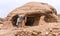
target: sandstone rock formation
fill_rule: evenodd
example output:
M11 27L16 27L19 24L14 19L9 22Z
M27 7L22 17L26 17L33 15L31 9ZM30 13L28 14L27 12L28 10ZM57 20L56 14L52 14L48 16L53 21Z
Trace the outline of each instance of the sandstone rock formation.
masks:
M24 5L25 6L19 7L15 9L12 12L8 14L8 16L6 17L6 20L3 26L4 30L1 29L2 31L4 31L3 33L5 34L5 35L3 35L2 33L0 33L1 36L5 36L6 35L6 36L58 36L60 33L59 33L59 30L60 30L59 26L60 26L60 23L57 23L58 22L57 19L58 17L57 17L57 12L56 9L48 4L47 3L41 3L41 2L31 2ZM18 25L15 24L17 23L17 19L20 18L20 22L18 23ZM7 30L7 32L5 30ZM4 33L5 31L6 33ZM7 35L7 33L9 34ZM58 30L55 29L58 29ZM57 32L56 32L57 31ZM9 32L9 33L8 33ZM56 32L56 33L55 33Z
M56 15L58 16L58 22L60 22L60 14Z
M9 23L13 24L12 22L14 22L14 24L16 24L16 21L18 17L22 16L24 19L25 20L25 16L27 20L26 21L30 22L31 21L33 23L33 22L36 22L36 23L34 23L35 24L40 22L38 22L41 16L45 16L44 19L45 22L57 22L56 15L57 15L57 12L56 9L46 3L32 2L31 3L28 3L21 7L19 7L12 11L10 14L8 14L8 16L7 16L7 21L9 21ZM29 19L33 19L33 20L29 20ZM28 24L25 22L24 23L26 23L28 25L29 23ZM34 19L36 19L34 20Z
M4 20L3 18L0 18L0 24L3 24Z
M5 21L5 19L1 18L0 19L0 29L2 27Z

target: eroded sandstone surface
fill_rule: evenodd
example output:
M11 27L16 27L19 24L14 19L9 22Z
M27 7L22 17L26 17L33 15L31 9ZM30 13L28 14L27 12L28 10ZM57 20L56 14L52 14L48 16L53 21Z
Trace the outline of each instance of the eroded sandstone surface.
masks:
M19 7L15 9L10 13L9 13L4 21L2 21L0 20L2 24L2 27L1 24L0 25L1 26L0 29L0 36L60 36L60 23L59 19L60 21L59 15L60 17L59 13L58 15L56 9L50 5L46 3L38 2L32 2L28 3L21 7ZM19 17L19 21L17 20ZM3 19L2 18L2 20L3 20ZM3 22L4 22L4 23L3 24Z

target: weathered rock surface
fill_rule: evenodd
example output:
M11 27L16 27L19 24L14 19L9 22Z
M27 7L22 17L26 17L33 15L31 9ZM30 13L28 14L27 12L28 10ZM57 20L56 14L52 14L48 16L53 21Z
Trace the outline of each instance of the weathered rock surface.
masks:
M0 19L0 29L2 27L5 21L5 19L1 18Z
M31 3L28 3L21 7L19 7L15 9L10 13L7 15L6 19L3 24L3 25L0 29L0 36L60 36L60 21L57 21L60 15L57 15L57 12L55 8L51 6L46 3L33 2L29 2ZM20 25L17 26L13 26L17 24L15 23L18 21L16 21L18 17L22 17L23 19L23 21L18 24ZM2 21L4 19L1 19L1 23ZM58 17L57 18L57 16L58 16ZM16 24L13 24L14 23Z

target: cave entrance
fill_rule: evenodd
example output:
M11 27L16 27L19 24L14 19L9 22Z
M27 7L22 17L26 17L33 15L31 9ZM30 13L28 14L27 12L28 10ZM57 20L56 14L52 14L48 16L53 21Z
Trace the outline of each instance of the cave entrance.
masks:
M37 26L39 24L40 16L39 14L33 14L29 15L25 18L27 19L25 25L28 26Z
M24 21L22 24L23 26L23 23L24 23L25 26L37 26L39 23L39 19L40 21L41 14L29 14L31 15L26 15L25 18L27 18L23 20L26 21L25 23ZM18 26L16 25L17 21L17 18L19 18L19 15L16 15L12 17L11 21L13 26Z
M34 20L35 22L34 17L27 17L27 19L25 25L28 26L33 26Z
M11 21L13 26L18 26L16 25L17 21L17 18L20 16L16 15L12 17Z

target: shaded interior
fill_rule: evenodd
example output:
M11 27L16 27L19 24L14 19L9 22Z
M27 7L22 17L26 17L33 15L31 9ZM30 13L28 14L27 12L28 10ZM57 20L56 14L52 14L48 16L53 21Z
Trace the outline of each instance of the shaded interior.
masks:
M12 17L11 21L13 26L18 26L16 25L17 21L17 18L20 16L16 15Z
M27 19L25 25L26 26L37 26L39 24L40 16L42 15L38 14L31 14L26 17Z

